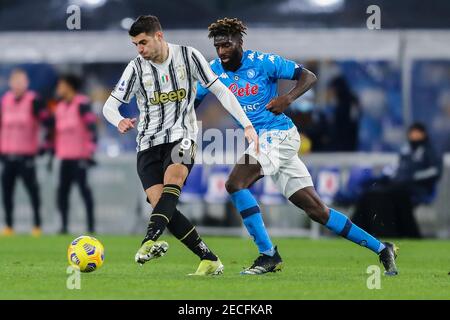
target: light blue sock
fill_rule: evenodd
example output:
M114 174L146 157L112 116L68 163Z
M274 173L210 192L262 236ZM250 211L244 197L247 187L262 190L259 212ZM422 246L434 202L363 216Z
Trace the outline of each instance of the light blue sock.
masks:
M327 223L326 222L326 227L331 230L337 234L342 236L355 243L368 248L377 254L385 248L384 244L374 237L354 224L343 214L331 208L330 207L329 214L329 219Z
M234 205L241 215L243 219L244 225L256 244L260 253L273 256L275 252L274 248L266 229L262 218L261 211L256 200L248 189L243 189L231 194L231 199Z

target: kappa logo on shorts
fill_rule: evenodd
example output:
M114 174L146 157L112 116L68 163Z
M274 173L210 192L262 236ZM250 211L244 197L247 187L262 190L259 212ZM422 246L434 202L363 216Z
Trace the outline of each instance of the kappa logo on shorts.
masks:
M172 91L166 93L158 91L154 91L154 96L151 100L150 98L150 103L154 105L157 105L161 103L166 103L171 102L182 101L186 96L186 90L183 88L180 89Z

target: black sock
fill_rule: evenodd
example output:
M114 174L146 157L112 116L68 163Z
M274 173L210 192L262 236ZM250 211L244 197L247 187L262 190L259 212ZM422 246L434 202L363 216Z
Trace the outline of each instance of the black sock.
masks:
M208 260L217 261L217 257L208 247L202 240L199 235L195 228L189 220L179 211L175 210L171 219L167 227L171 233L185 245L195 254L202 260Z
M180 195L181 189L178 185L168 184L164 186L163 191L160 199L157 204L153 210L148 227L146 236L142 242L143 243L149 240L156 241L161 235L164 231L167 225L170 221L175 210Z

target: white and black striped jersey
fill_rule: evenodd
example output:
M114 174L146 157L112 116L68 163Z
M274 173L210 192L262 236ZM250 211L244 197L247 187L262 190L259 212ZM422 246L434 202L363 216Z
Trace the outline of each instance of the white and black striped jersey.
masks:
M128 103L135 94L140 112L137 139L137 151L141 151L160 144L173 142L184 137L189 138L196 141L198 129L196 115L194 109L194 102L196 95L197 82L199 81L202 86L207 88L218 79L212 71L209 64L200 52L194 48L186 46L182 46L169 43L169 54L167 60L161 64L157 64L138 56L129 63L111 94L111 96L124 103Z

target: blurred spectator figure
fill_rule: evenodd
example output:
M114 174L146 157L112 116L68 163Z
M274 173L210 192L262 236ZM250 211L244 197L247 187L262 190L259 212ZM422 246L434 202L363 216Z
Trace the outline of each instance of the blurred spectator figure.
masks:
M290 107L286 111L286 113L292 120L301 134L301 148L300 153L303 154L313 151L326 151L329 146L331 140L329 134L329 126L326 117L323 112L315 108L314 95L314 90L310 88L303 96L292 103Z
M9 86L10 90L5 93L1 100L0 116L1 116L0 132L1 140L0 144L3 163L2 184L3 206L4 206L6 227L2 232L3 235L11 235L14 233L13 224L13 203L16 178L21 177L31 200L31 204L34 216L34 226L32 230L32 235L37 236L41 235L40 198L40 193L36 173L35 158L40 151L40 123L46 116L45 104L39 99L36 93L28 89L29 81L26 71L19 69L12 70L9 80Z
M442 173L442 159L435 150L429 138L425 126L420 123L413 123L408 130L408 143L400 151L398 168L392 176L385 176L377 180L369 190L363 194L358 203L352 220L370 232L378 236L420 238L420 232L413 214L414 207L423 203L430 203L436 196L436 185Z
M438 106L439 112L433 117L432 124L433 137L439 146L439 150L441 153L450 152L450 88L445 91L441 93L438 99Z
M88 169L95 163L93 157L95 151L97 138L96 133L96 126L97 118L92 111L89 98L79 93L81 86L81 81L76 75L63 75L57 83L56 94L61 100L57 103L54 115L55 133L55 153L57 158L61 160L58 186L57 193L57 206L62 218L62 227L60 232L64 234L68 232L68 218L70 190L73 183L77 183L86 208L88 231L92 233L95 231L94 215L94 202L92 192L88 182Z
M330 97L333 102L334 108L334 122L332 132L333 141L332 145L332 149L336 151L356 151L358 147L359 119L360 115L359 100L351 90L347 80L342 76L337 76L331 80L328 86Z

